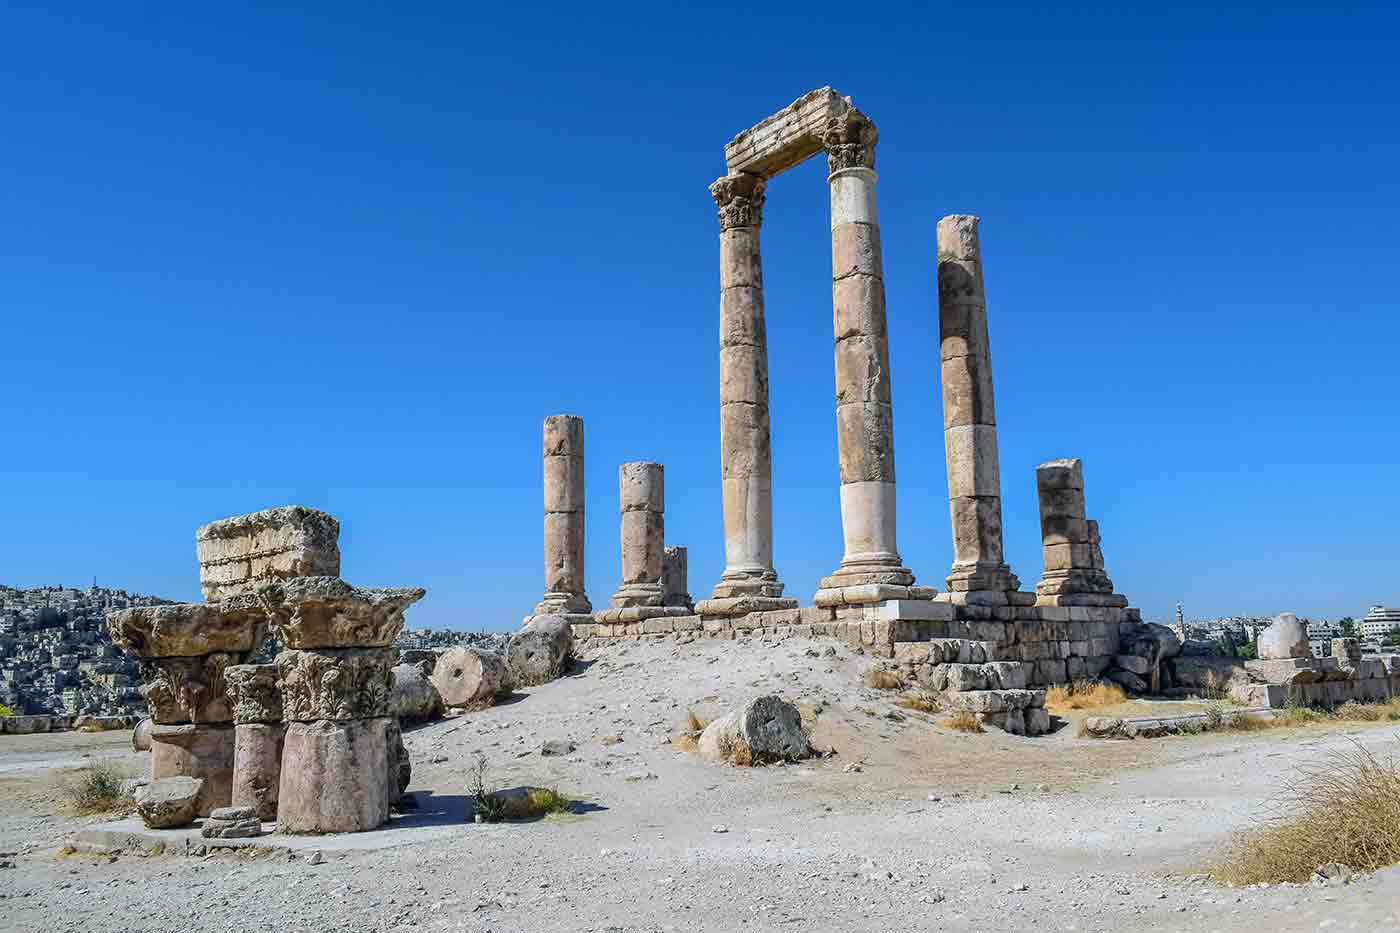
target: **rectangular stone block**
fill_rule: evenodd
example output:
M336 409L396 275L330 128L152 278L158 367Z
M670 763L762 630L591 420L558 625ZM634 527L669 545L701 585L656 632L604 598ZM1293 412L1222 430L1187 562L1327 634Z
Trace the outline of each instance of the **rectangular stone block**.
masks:
M335 518L324 512L299 506L289 506L216 521L197 529L196 540L202 590L207 601L215 601L255 590L261 583L301 576L340 576L340 556L338 545L339 525Z

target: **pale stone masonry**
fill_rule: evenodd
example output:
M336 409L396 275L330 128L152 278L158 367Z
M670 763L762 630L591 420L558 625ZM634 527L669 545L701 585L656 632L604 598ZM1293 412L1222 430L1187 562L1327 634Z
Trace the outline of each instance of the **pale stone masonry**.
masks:
M663 553L663 575L664 605L693 609L693 603L688 588L688 549L680 546L666 546Z
M1036 474L1045 570L1036 590L1039 597L1056 597L1074 594L1113 595L1113 585L1104 568L1097 522L1087 519L1082 462L1076 458L1049 461L1037 467Z
M544 547L545 594L535 610L535 614L587 614L593 611L585 591L585 495L584 472L584 426L582 418L571 415L556 415L545 419L543 431Z
M225 519L202 526L195 532L201 584L206 601L213 602L235 595L252 593L263 582L300 576L337 576L340 572L340 555L338 545L339 524L334 517L324 512L299 506L287 506Z
M250 808L261 821L276 821L285 726L275 664L249 665L230 666L225 672L227 689L235 725L231 806Z
M1004 561L999 461L990 349L978 217L951 214L937 224L937 264L940 346L948 487L955 559L946 583L950 591L1019 591L1019 581Z

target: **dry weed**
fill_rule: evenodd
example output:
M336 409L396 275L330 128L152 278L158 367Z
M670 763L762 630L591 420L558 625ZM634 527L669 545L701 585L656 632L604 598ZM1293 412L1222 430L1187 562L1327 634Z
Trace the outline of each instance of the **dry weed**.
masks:
M1080 709L1092 709L1116 705L1127 701L1126 693L1116 684L1080 679L1070 684L1052 686L1047 691L1045 704L1046 708L1061 712Z
M903 688L903 679L896 673L887 669L873 668L866 674L866 685L874 689L885 690L897 690Z
M1235 887L1259 883L1306 883L1320 866L1338 862L1354 871L1369 872L1400 862L1400 768L1394 758L1382 760L1357 744L1352 751L1336 753L1320 765L1302 769L1274 801L1264 825L1235 834L1209 871L1216 880Z
M941 703L934 694L921 690L901 695L895 702L897 706L914 711L924 713L935 713L940 711L942 707Z
M957 709L944 719L942 724L946 727L955 731L969 733L981 733L985 731L980 721L974 713L966 709Z

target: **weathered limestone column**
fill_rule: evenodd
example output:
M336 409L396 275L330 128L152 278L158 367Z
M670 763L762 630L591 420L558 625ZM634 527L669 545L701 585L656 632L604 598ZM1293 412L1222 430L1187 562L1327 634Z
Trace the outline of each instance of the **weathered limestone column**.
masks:
M228 666L224 673L234 721L234 755L231 800L231 806L253 808L261 821L276 821L285 727L276 664Z
M1113 594L1113 586L1104 569L1102 552L1099 546L1097 523L1087 519L1082 464L1079 458L1050 461L1037 466L1036 475L1045 571L1035 590L1040 597L1053 597L1071 594Z
M726 568L712 595L717 599L748 596L780 598L783 589L773 565L771 443L766 335L759 233L766 180L756 174L738 173L719 178L709 188L718 206L721 231L720 372L722 473Z
M946 453L955 560L947 581L949 591L1018 591L1020 583L1004 561L997 438L985 295L977 216L953 215L943 218L937 225L939 308Z
M278 825L283 833L353 832L374 829L384 823L399 792L400 727L390 708L392 643L403 627L405 609L426 594L422 588L358 589L335 577L306 577L263 586L258 593L275 633L287 648L277 656L278 684L287 725L278 791Z
M622 584L610 601L614 609L633 607L659 607L663 605L665 593L662 581L664 549L664 469L661 464L646 462L622 463L619 473L621 524Z
M535 611L535 615L591 614L592 606L586 595L584 573L585 533L584 429L582 418L571 415L558 415L545 418L543 432L544 535L545 593Z
M902 565L896 542L896 502L892 405L885 300L873 162L877 133L873 124L856 110L850 110L833 120L824 138L828 154L832 237L836 394L844 554L840 567L820 583L823 590L872 584L911 586L914 575Z

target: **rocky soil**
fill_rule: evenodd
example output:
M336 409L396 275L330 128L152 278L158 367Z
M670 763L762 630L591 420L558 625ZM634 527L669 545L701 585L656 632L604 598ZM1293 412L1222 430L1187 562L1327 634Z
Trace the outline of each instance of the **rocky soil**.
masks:
M203 857L60 854L77 828L97 821L61 815L55 782L87 755L109 756L138 773L147 756L130 751L129 733L0 736L0 865L0 916L0 930L86 931L261 930L679 931L684 930L1372 930L1400 928L1400 873L1387 872L1343 886L1225 889L1196 874L1230 832L1251 822L1290 771L1358 741L1383 752L1400 748L1400 726L1353 724L1251 734L1109 742L1075 738L1073 724L1043 738L952 733L933 717L898 709L893 694L860 686L871 660L825 641L790 640L773 644L656 643L611 647L564 679L526 691L500 706L407 731L418 814L396 819L392 845L367 851L345 836L297 851L221 852ZM801 764L754 769L708 765L673 745L691 710L708 720L761 693L780 693L801 706L815 745L833 755ZM551 785L580 801L571 814L528 824L462 823L469 761L483 753L499 786Z

